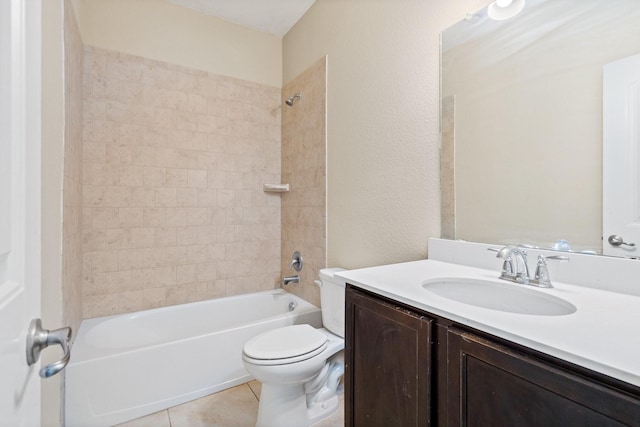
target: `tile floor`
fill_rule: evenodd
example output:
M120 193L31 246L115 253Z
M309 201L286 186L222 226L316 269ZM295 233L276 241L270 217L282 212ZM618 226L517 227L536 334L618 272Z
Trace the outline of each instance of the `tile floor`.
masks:
M260 394L260 382L252 381L178 406L121 424L117 427L255 427L258 409L258 401ZM314 427L342 427L344 423L343 400L341 395L338 411L327 418L315 424Z

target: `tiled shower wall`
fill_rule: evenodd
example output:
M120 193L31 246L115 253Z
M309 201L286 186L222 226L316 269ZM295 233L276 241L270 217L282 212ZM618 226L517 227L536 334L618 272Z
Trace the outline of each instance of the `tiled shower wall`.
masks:
M282 274L287 276L299 274L300 283L287 285L286 289L312 303L320 307L319 289L314 284L320 269L326 267L326 72L327 62L325 56L283 88L282 98L282 183L290 183L290 191L282 195ZM295 250L299 250L303 256L304 264L302 271L297 273L290 267L291 255ZM284 101L299 92L301 96L292 106L285 106Z
M82 319L82 236L81 232L82 202L82 116L83 103L82 96L83 68L83 47L78 27L70 0L65 0L64 7L64 45L65 111L63 184L62 272L63 316L63 324L71 326L73 330L77 330Z
M280 196L262 192L263 184L281 181L280 89L93 47L84 47L83 202L83 314L85 318L138 310L274 288L280 282L280 256L281 224Z

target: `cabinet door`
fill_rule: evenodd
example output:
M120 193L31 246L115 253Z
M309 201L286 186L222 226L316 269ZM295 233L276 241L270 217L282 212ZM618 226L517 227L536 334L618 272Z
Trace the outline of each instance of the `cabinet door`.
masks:
M535 426L603 426L640 425L640 402L615 389L552 366L532 357L468 333L452 329L448 331L447 395L448 426L516 426L520 427Z
M345 356L346 364L345 387L345 421L347 426L359 427L430 426L431 400L431 320L398 306L349 289L346 298L346 337Z

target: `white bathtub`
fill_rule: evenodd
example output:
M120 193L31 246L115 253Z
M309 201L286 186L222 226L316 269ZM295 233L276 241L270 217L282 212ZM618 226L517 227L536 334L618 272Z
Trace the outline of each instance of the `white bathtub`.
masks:
M84 320L79 329L72 349L71 360L66 369L66 426L74 427L110 426L145 415L249 381L250 377L243 367L241 352L245 341L264 331L287 325L306 323L321 328L321 315L318 308L284 290L273 290L113 316ZM290 306L296 306L292 312Z

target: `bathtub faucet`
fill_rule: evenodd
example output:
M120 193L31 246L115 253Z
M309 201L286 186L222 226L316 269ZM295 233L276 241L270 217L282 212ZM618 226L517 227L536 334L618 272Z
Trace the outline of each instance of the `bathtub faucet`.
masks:
M285 277L283 279L283 285L287 285L290 283L299 283L299 276L297 275L293 276Z

